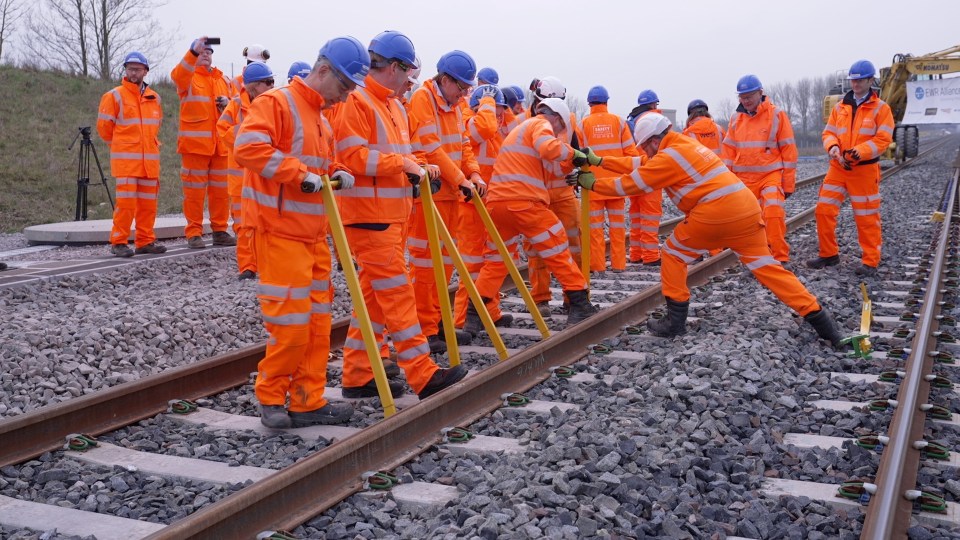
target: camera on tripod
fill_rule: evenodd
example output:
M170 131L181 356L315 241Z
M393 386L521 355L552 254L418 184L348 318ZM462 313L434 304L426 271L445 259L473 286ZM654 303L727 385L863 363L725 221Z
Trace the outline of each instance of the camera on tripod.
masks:
M87 191L90 181L90 161L91 153L96 164L101 179L100 184L104 186L112 209L115 205L98 156L91 137L91 126L78 127L78 132L67 150L71 150L79 139L81 143L78 158L76 208L75 217L76 221L86 220L88 216L87 203Z

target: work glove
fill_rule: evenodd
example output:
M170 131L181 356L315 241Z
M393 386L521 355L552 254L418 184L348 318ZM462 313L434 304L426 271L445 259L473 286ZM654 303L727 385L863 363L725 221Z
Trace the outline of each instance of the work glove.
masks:
M472 173L469 180L473 183L473 186L477 193L479 197L484 197L487 191L487 185L478 173Z
M426 170L429 177L432 180L438 179L440 176L440 169L438 165L428 164L426 166Z
M435 179L430 179L429 181L431 192L431 194L435 194L439 192L442 186L442 182L439 177Z
M425 176L424 168L416 162L408 158L404 157L403 160L403 170L412 184L419 184L420 180ZM417 180L413 180L415 176Z
M301 183L300 188L303 193L315 193L320 191L323 187L322 177L309 171Z
M574 150L573 157L573 165L576 167L582 167L588 164L588 160L586 154L578 150Z
M473 194L474 184L468 180L464 180L459 186L460 191L464 194L464 202L469 202L472 198Z
M192 51L198 56L202 51L206 41L205 37L202 38L199 38L194 40L191 44L190 49Z
M497 91L497 86L486 84L488 85L483 85L478 88L480 91L480 99L486 97L490 97L495 98Z
M225 96L217 96L215 100L217 109L219 113L222 113L229 103L229 98Z
M587 171L580 171L577 175L568 177L567 183L570 185L579 185L588 190L592 190L596 181L594 173Z
M859 151L854 148L847 150L844 153L845 156L849 156L853 161L859 161L861 158Z
M593 150L588 147L583 149L582 148L582 152L586 154L587 162L592 166L600 166L602 162L602 157L595 154Z
M339 180L339 186L335 189L349 189L353 187L355 183L355 177L350 173L346 171L342 170L338 170L331 176L331 180Z

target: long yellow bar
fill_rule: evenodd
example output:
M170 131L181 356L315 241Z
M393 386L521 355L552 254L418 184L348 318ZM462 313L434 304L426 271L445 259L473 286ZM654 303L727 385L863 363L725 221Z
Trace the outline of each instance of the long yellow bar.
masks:
M869 336L870 328L872 321L872 302L869 297L867 289L864 283L860 283L860 287L863 300L861 318L860 334L862 335ZM861 347L864 352L869 352L873 346L868 338L864 338Z
M586 282L589 289L591 280L590 265L591 254L590 203L591 191L587 189L580 189L581 198L580 203L580 242L581 270Z
M425 219L432 264L441 314L441 322L447 345L448 360L451 367L460 364L459 352L448 289L449 279L446 274L437 222L442 223L439 213L435 205L428 180L424 179L421 183L420 197ZM448 253L455 251L455 245L451 242L446 245Z

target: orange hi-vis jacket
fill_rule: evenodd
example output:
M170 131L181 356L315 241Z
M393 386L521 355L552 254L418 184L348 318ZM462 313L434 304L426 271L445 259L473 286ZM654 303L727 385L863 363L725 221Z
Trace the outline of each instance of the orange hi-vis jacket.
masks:
M541 117L535 117L525 121L512 131L504 141L494 167L486 199L490 202L498 201L523 200L539 201L547 205L551 202L547 187L546 179L554 174L556 169L568 172L572 170L573 147L557 138L549 122Z
M163 115L159 95L146 85L141 88L124 78L121 85L104 94L99 104L98 113L97 130L102 139L110 145L111 173L116 178L143 178L158 179L160 171L160 149L159 132Z
M683 135L694 138L703 145L712 150L719 156L721 153L721 146L725 135L723 129L710 118L705 116L701 116L694 119L683 131Z
M357 87L349 96L339 111L336 129L338 158L355 176L354 188L336 192L343 224L370 223L404 223L408 221L413 207L413 190L403 170L404 157L415 160L411 150L407 114L399 100L391 97L391 91L377 82L372 76L367 75L364 87Z
M566 175L572 171L572 166L568 164L556 162L544 162L544 169L546 172L545 180L549 194L549 203L552 204L562 201L576 199L575 189L566 183ZM567 127L566 135L569 142L575 135L580 146L582 147L584 138L579 128L576 118L575 113L571 112L569 118L566 123Z
M606 104L596 104L590 106L590 114L584 117L581 122L580 129L583 135L582 146L591 148L598 156L626 156L637 157L639 154L627 124L621 117L609 112ZM597 179L618 176L617 174L598 167L591 168ZM618 196L614 197L600 194L592 194L592 199L601 200L623 197Z
M228 78L228 87L230 91L229 97L234 97L238 95L244 91L244 85L243 74L242 72L233 78Z
M718 202L727 195L747 189L740 179L726 168L718 156L689 137L670 131L661 142L662 151L641 165L641 158L617 157L605 158L600 166L625 175L618 178L598 179L593 188L597 193L621 196L639 195L664 189L679 210L688 215L698 206L701 211L698 219L705 223L725 223L741 219L750 213L760 213L754 196L746 197L743 208L723 206L731 201L740 201L743 197L735 197Z
M782 173L781 186L784 192L791 193L795 191L795 182L798 153L792 127L786 112L773 105L764 95L763 100L758 107L756 113L750 116L741 104L731 119L722 145L721 156L726 166L746 183L758 182L771 173L780 170Z
M419 161L439 166L443 183L439 192L433 195L433 199L437 201L459 200L461 196L458 186L469 175L480 170L466 137L459 101L451 105L447 105L434 80L430 79L414 92L410 100L409 119L412 147Z
M823 148L828 152L834 145L838 146L841 152L854 149L861 155L857 165L877 161L892 141L895 124L890 107L871 90L869 96L859 106L855 106L852 90L841 101L836 104L822 133ZM840 167L836 160L831 160L831 166Z
M322 96L303 82L301 78L295 78L289 86L270 90L260 95L251 103L249 114L241 126L234 149L237 162L245 168L243 198L251 203L244 206L244 220L247 225L276 236L309 243L319 242L327 233L328 221L320 192L306 194L300 190L300 183L308 172L323 175L345 167L333 161L335 144L331 126L321 112L324 102Z
M235 158L234 146L240 126L248 112L250 104L249 94L244 89L240 94L231 98L229 103L221 115L217 123L217 132L227 150L228 158L228 176L243 176L243 172Z
M220 115L216 103L217 96L232 96L229 81L218 68L196 68L197 55L189 49L181 61L171 72L171 78L176 86L180 101L180 122L178 136L178 153L210 156L215 155L226 155L226 150L216 133L216 125Z
M500 132L500 125L497 117L496 104L493 97L488 96L480 99L479 106L476 113L471 112L470 117L466 119L467 132L471 145L474 154L480 169L480 176L488 183L492 177L494 165L503 143L504 138Z

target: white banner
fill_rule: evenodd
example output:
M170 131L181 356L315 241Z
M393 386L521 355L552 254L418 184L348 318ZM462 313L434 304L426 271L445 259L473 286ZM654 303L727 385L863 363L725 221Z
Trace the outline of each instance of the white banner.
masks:
M907 105L902 124L928 124L949 123L960 124L960 76L946 79L910 82L907 83Z

